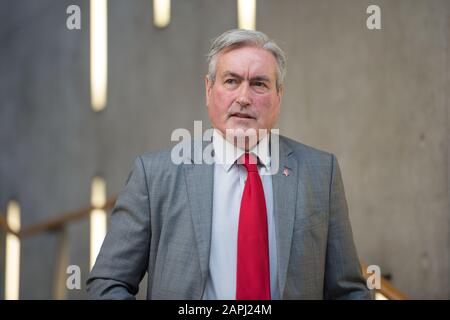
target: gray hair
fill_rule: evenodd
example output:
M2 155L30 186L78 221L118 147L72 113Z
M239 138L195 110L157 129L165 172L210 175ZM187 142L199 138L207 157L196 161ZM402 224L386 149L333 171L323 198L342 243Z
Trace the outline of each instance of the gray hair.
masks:
M277 78L276 82L277 90L279 90L283 84L286 71L286 56L282 49L264 33L257 31L238 29L233 29L223 33L214 40L207 55L208 69L208 77L213 84L215 82L216 72L217 57L219 53L232 50L241 47L248 46L252 46L268 50L275 57L277 64Z

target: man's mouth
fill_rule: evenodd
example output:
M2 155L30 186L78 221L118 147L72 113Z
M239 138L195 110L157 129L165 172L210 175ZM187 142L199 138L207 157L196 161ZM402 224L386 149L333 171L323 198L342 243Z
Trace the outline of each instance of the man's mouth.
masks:
M247 114L238 112L237 113L233 113L232 112L231 117L243 118L244 119L255 119L255 118Z

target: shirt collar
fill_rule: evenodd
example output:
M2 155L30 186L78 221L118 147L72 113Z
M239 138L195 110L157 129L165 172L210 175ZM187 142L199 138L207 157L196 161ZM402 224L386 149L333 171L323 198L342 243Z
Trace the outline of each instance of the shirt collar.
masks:
M234 145L225 139L220 132L214 128L213 137L214 159L215 163L222 165L224 169L228 172L232 166L245 152L245 150L239 148ZM249 152L253 154L258 157L259 163L263 165L269 169L270 163L269 133L264 138L260 140L258 144L253 147Z

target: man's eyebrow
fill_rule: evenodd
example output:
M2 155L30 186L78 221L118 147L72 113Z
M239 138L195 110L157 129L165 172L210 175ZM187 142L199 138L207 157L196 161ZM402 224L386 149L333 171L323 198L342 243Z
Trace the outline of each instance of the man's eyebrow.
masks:
M250 79L253 81L259 81L266 82L270 82L270 79L266 76L256 76Z
M229 71L225 71L223 74L223 77L229 76L240 79L243 79L243 77L233 72Z
M250 78L250 81L255 81L270 82L270 81L269 77L261 75ZM243 78L243 77L233 72L229 71L225 71L223 74L223 77L229 76L242 80Z

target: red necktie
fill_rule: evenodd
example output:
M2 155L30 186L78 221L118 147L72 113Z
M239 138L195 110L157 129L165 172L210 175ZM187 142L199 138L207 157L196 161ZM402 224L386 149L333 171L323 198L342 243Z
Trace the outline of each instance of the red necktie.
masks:
M247 152L244 156L244 165L248 173L241 202L238 231L237 264L236 291L236 300L270 300L270 274L268 240L268 235L267 212L263 186L257 168L256 161L249 161L250 156Z

